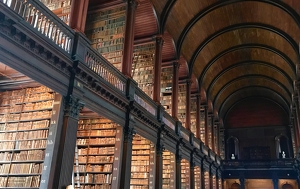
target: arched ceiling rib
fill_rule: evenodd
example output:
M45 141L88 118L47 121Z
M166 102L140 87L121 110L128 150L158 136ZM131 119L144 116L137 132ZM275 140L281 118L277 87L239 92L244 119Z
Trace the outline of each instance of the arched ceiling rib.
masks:
M215 106L215 109L219 110L220 104L226 100L226 98L236 91L237 91L241 88L250 87L260 87L269 88L276 92L277 93L286 101L290 104L291 102L291 95L288 90L288 89L285 88L285 86L277 81L271 78L264 76L247 76L249 77L244 77L233 79L235 80L230 81L219 90L217 94L216 94L213 102ZM255 91L251 91L252 93L250 94L254 95L258 92ZM238 101L241 98L237 98ZM218 99L217 101L215 100Z
M159 20L161 31L165 28L173 39L176 45L177 58L183 56L189 65L188 75L194 74L198 80L200 93L205 95L205 102L213 102L213 109L217 111L222 119L226 112L237 102L242 99L255 96L270 99L276 102L288 112L289 106L292 102L291 96L294 92L293 82L298 80L299 76L297 71L300 59L299 53L300 31L300 3L296 0L284 0L280 1L266 0L227 0L223 1L211 0L188 0L150 0L153 4L156 10Z
M256 44L271 47L281 52L291 59L295 66L298 61L298 56L296 52L288 42L282 37L275 33L271 32L267 30L255 28L243 28L238 30L230 31L218 36L202 47L200 53L198 50L194 52L196 56L192 59L190 63L193 64L193 72L197 75L195 76L200 76L201 72L210 60L211 60L219 53L234 46L249 44ZM251 53L249 57L251 59ZM199 53L197 56L197 51Z
M290 93L292 93L293 89L293 80L287 74L282 72L283 71L267 63L261 62L243 62L229 67L225 69L214 78L208 87L207 92L209 96L213 99L214 99L215 95L222 86L226 85L227 81L233 80L234 79L238 77L242 77L256 75L260 75L272 78L275 78L274 76L276 76L277 81L283 84L287 88Z
M283 53L268 48L263 46L249 45L251 46L237 46L233 48L228 49L224 52L221 53L215 57L206 65L201 74L200 82L205 89L208 89L208 86L216 76L218 74L229 67L239 63L246 62L268 62L268 64L273 65L278 68L282 70L289 76L290 76L292 80L296 80L295 66L288 57L284 57Z
M230 108L240 101L241 101L248 98L255 97L261 97L269 99L277 103L281 107L283 108L285 112L289 113L289 107L288 102L283 99L277 92L272 90L273 89L262 87L253 87L252 86L248 87L242 88L228 96L220 106L220 108L218 108L220 113L220 117L225 117ZM252 93L255 92L255 94ZM226 104L226 106L223 105Z

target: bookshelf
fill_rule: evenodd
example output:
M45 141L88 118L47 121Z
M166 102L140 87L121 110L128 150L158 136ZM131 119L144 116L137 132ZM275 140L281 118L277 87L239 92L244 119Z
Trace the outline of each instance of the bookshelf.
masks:
M191 105L190 120L190 125L191 131L194 135L195 137L196 135L196 129L197 131L196 124L196 119L197 115L196 117L197 105L197 99L193 98L191 100Z
M166 149L163 153L163 172L162 185L162 189L175 189L175 185L174 185L176 177L176 175L174 171L175 169L175 155L169 151L166 151Z
M98 52L118 69L121 70L121 64L123 52L124 37L125 25L125 19L126 7L122 6L113 9L103 10L95 12L89 13L87 16L86 30L85 32L87 37L91 40L93 49L94 47Z
M215 149L214 148L215 153L218 153L219 144L218 140L219 132L218 134L218 129L217 125L215 125L213 126L214 132L214 139L213 137L214 143L214 147Z
M45 5L55 14L63 21L67 24L69 25L70 18L71 6L72 1L70 0L41 0L41 2Z
M74 162L74 170L75 176L74 183L76 183L75 188L86 189L93 189L97 188L106 189L110 189L117 188L117 179L119 167L120 163L119 162L121 141L122 135L122 127L115 123L105 118L81 118L78 123L77 140L77 154L78 152L77 166ZM77 169L78 171L76 175Z
M194 177L195 183L195 189L201 189L201 168L199 166L195 166L194 170L194 174L195 178Z
M181 189L189 189L190 187L190 168L189 161L184 159L182 159L181 162Z
M204 181L205 183L204 182L205 189L210 189L210 176L208 171L205 171L204 174Z
M181 84L180 86L179 84L178 95L178 117L179 121L181 121L183 127L185 127L186 119L185 120L186 116L186 88L186 84Z
M200 137L201 141L205 143L205 112L206 111L202 110L200 112Z
M216 176L212 176L212 189L217 189L217 181Z
M16 90L1 92L0 95L1 102L0 107L0 145L2 146L0 152L0 188L40 188L41 174L47 171L44 165L45 156L48 146L51 145L53 132L54 127L50 129L50 123L54 121L52 111L58 111L54 109L54 99L56 94L48 88L41 86L43 87L28 88Z
M209 115L207 121L208 121L207 125L208 131L207 130L208 134L208 147L211 149L213 149L212 144L212 139L213 141L212 134L212 128L213 130L212 123L212 117L210 116Z
M149 44L141 45L134 47L134 51L132 69L132 77L138 84L139 88L141 88L148 96L152 98L153 89L154 65L155 47L153 43Z
M154 165L155 147L153 143L139 135L135 135L133 139L132 146L132 153L131 172L130 189L154 189Z
M172 87L173 71L173 67L165 67L167 68L162 68L161 77L161 102L162 106L164 106L166 112L170 115L172 114Z

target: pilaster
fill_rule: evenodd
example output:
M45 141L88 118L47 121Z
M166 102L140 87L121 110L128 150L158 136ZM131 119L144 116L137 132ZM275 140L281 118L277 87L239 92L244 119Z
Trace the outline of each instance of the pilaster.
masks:
M191 107L191 99L190 101L191 97L191 81L189 78L186 82L186 116L185 114L186 118L186 122L185 126L187 130L191 131L190 124L191 126L190 121L191 123L190 119L191 115L190 117Z
M64 109L63 124L61 132L60 143L58 151L62 153L58 156L58 160L56 164L57 170L56 168L55 176L58 182L53 184L54 188L63 189L67 186L72 183L72 178L74 162L73 161L75 153L76 142L77 136L77 130L80 110L82 109L84 104L79 99L74 97L70 95L64 98L64 104L65 108Z
M155 41L156 41L155 46L156 46L155 51L155 56L154 73L154 82L153 95L153 99L156 103L160 104L160 100L161 86L161 78L162 60L162 54L163 40L162 36L156 36Z

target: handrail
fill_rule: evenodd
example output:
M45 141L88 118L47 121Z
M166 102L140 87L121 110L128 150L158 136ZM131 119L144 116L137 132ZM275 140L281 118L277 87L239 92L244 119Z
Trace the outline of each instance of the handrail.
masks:
M223 160L222 162L223 166L230 167L248 167L253 167L274 166L274 167L283 166L285 167L288 166L292 167L294 163L294 159L277 159L275 160Z
M95 73L108 82L116 88L125 93L126 83L127 78L116 68L104 58L93 48L89 45L88 45L86 49L85 58L84 62L85 62L87 66L95 72Z
M153 100L145 93L138 87L136 87L135 90L134 100L143 107L149 112L153 115L156 116L156 112L157 106Z
M38 31L38 32L51 40L59 47L69 54L71 53L75 32L50 10L46 6L40 2L35 0L0 0L3 3L23 18L25 22L26 22Z
M163 116L163 120L162 120L164 123L166 125L170 128L175 131L175 127L176 123L174 119L165 111L164 110Z

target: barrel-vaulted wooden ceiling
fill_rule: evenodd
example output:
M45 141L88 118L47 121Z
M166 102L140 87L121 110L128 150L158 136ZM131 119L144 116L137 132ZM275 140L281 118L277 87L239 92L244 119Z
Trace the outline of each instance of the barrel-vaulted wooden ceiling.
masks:
M135 38L138 39L161 34L165 41L163 49L163 62L178 60L181 64L180 78L194 78L192 91L201 93L203 100L212 103L214 113L218 114L222 118L231 107L240 100L254 96L267 98L275 102L288 112L292 101L292 96L295 92L294 81L298 81L298 75L300 31L300 0L138 0L139 4L137 8L135 27Z

